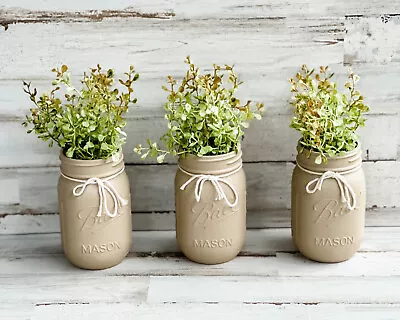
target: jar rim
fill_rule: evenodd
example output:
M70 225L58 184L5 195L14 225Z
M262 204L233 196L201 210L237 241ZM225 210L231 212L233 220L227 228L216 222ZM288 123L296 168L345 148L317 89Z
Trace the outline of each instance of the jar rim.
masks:
M242 152L239 148L238 151L234 151L224 154L212 156L205 156L201 157L193 155L186 155L186 157L180 157L178 161L178 166L184 170L193 174L200 174L206 172L209 174L224 174L232 171L242 166Z
M105 164L112 163L113 161L112 157L110 157L106 159L97 159L89 160L77 159L69 158L64 154L64 150L62 149L61 148L59 158L62 163L68 164L73 166L86 167L100 166ZM120 149L120 151L118 151L119 155L119 160L115 162L114 166L115 165L117 165L123 161L123 153Z
M232 151L227 153L216 155L210 155L200 156L193 154L188 154L184 156L181 156L180 159L184 159L195 160L205 162L209 162L227 160L231 158L238 156L242 157L242 153L240 145L239 145L237 151Z

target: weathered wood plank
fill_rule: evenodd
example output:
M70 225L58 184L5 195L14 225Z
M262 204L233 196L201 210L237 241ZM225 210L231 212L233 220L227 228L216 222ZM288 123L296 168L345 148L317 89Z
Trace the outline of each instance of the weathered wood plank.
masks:
M225 2L217 2L209 0L198 2L194 5L192 1L188 0L184 0L168 2L160 0L152 1L138 0L133 3L129 0L121 0L112 2L91 0L81 1L77 0L63 1L59 0L49 2L45 0L30 1L28 0L3 0L1 4L3 8L15 14L21 14L21 8L32 10L66 12L86 11L95 10L110 10L123 11L129 8L142 12L171 12L175 13L175 19L185 19L212 18L216 19L262 17L289 16L343 16L347 14L359 15L364 14L375 14L396 13L400 11L400 4L396 1L390 2L390 7L386 4L378 0L371 0L361 3L355 0L348 1L342 0L330 0L322 2L315 0L300 0L285 2L273 0L258 2L251 0L232 0Z
M380 16L367 17L359 16L352 16L346 17L346 33L344 49L345 50L344 61L346 64L365 63L381 63L400 62L400 16L396 15L382 15Z
M275 320L307 319L312 320L348 320L356 318L361 318L365 320L382 320L395 319L400 316L400 304L394 304L312 304L273 304L254 303L248 304L216 303L190 303L144 304L122 303L115 305L98 303L86 305L55 305L37 306L34 310L37 319L54 319L55 314L59 315L58 319L90 319L107 320L111 318L120 319L132 319L133 317L143 320L167 319L184 320L217 319L222 320L241 319L264 320L268 318Z
M53 234L4 235L0 235L2 245L0 248L0 257L19 258L17 257L34 256L32 257L62 254L60 235L57 233ZM269 229L247 230L246 237L246 241L243 249L241 255L252 256L274 256L278 253L293 253L297 252L292 243L290 229L288 228L280 228L278 229ZM133 234L133 245L132 252L141 253L138 255L173 256L180 251L177 245L174 231L135 231ZM365 229L365 236L360 251L365 253L376 252L400 252L398 244L400 240L400 227L369 227Z
M114 67L117 73L123 73L130 64L135 64L139 73L145 78L150 74L162 80L168 74L179 75L176 70L182 70L184 57L189 53L200 67L210 67L210 63L237 63L239 72L243 70L263 72L280 67L299 67L303 63L317 64L339 64L343 62L343 42L336 39L344 39L344 21L333 18L286 19L224 20L220 21L208 20L186 21L188 20L120 19L116 18L96 23L22 24L12 25L5 31L0 30L0 40L5 50L0 50L0 79L48 79L52 76L49 72L53 66L62 63L67 63L73 72L79 74L95 63ZM63 37L54 36L63 33ZM206 43L208 50L203 50Z
M12 277L8 278L0 277L0 300L1 304L16 304L21 303L21 296L25 304L26 303L37 305L57 303L64 303L68 304L75 303L107 302L110 303L125 302L129 301L138 303L146 301L149 282L149 277L100 277L100 273L82 273L78 271L78 273L69 275L55 275L51 277L35 277L29 276L16 278Z
M322 265L309 260L298 254L279 253L275 256L263 257L239 257L226 264L214 266L207 266L191 262L183 258L141 258L129 256L119 265L110 269L99 272L101 276L118 276L133 277L156 276L250 276L267 277L271 276L290 277L400 277L400 253L386 253L358 253L350 260L339 265ZM28 277L51 276L58 275L69 276L67 275L82 276L87 275L87 271L79 271L67 261L63 254L56 255L42 255L14 258L0 258L0 265L2 272L0 276L0 284L5 279Z
M8 9L4 7L0 7L0 23L7 31L9 25L21 23L27 24L34 23L52 23L67 22L69 23L96 22L111 18L137 18L160 19L171 19L175 14L171 12L158 12L144 13L129 7L122 10L90 10L78 12L76 11L72 12L52 11L46 10L34 11L20 8Z
M296 147L300 134L289 128L291 115L278 115L270 116L266 115L262 120L253 122L247 131L242 144L243 152L243 160L252 162L259 161L295 161ZM40 140L33 134L27 135L26 130L19 122L1 122L2 130L7 133L0 138L0 150L8 150L0 155L0 167L10 168L14 167L47 166L59 166L59 147L49 148L47 143ZM392 138L399 136L400 119L399 115L375 115L368 116L367 127L361 128L360 133L364 160L396 160L398 141ZM167 129L167 120L163 117L147 117L142 119L130 119L125 129L128 139L124 149L125 161L129 164L157 163L155 159L151 158L142 161L139 156L132 151L137 144L146 145L147 137L157 142ZM176 163L177 158L167 157L165 163Z
M58 214L12 214L0 217L0 234L15 234L38 233L49 233L60 232L59 222L59 218ZM286 228L290 227L290 210L286 209L281 209L277 210L257 211L247 211L247 229L276 228ZM171 212L161 212L143 213L137 212L133 214L133 230L137 231L160 230L175 230L175 215L172 210ZM366 215L366 226L371 227L387 227L400 226L400 214L398 209L369 209Z
M34 313L34 306L31 304L24 303L21 301L20 303L6 304L1 303L1 297L0 299L0 319L7 319L5 320L12 319L31 319L31 318Z
M214 309L210 313L214 315L229 316L228 310L235 310L236 316L248 306L256 308L270 306L276 311L285 309L285 317L290 314L288 310L296 309L296 316L302 311L310 319L320 319L325 314L340 315L342 319L366 312L374 319L381 319L377 316L396 317L399 313L399 285L398 281L400 256L398 252L360 252L352 260L339 264L320 264L309 261L296 254L278 253L274 256L254 258L250 257L240 257L226 264L211 266L196 264L182 258L139 258L131 255L115 268L96 272L90 272L74 268L55 250L55 234L35 236L1 236L0 261L0 317L5 310L8 316L26 318L32 315L33 307L35 319L53 318L55 312L69 318L81 315L95 317L99 311L102 316L109 315L101 310L107 308L120 318L136 314L151 317L156 315L160 307L164 316L170 312L177 312L175 318L188 316L178 311L201 307L203 316L211 305ZM138 244L164 244L173 238L173 233L145 232ZM289 230L276 229L251 231L259 248L272 241L266 235L284 231L289 237ZM380 228L380 234L384 235L395 250L396 237L400 234L396 228ZM366 237L376 245L376 241L368 236L368 227ZM296 293L298 288L302 288L302 295ZM20 302L22 293L25 303Z
M290 277L209 277L205 276L193 277L182 276L178 277L151 277L147 301L151 303L169 303L173 302L186 303L217 302L233 303L237 302L254 303L286 303L290 302L307 303L400 303L400 278L396 277L391 278L373 277L364 278L342 277L323 277L319 278L311 277L294 278Z
M0 204L0 214L28 213L33 214L53 213L57 211L57 192L56 187L59 173L58 168L23 168L19 169L0 169L0 184L6 189L6 182L18 183L19 190L12 190L13 199L19 199L18 203L11 201ZM290 184L292 172L294 167L293 163L269 162L265 163L244 163L247 180L247 207L249 211L267 212L271 210L290 208ZM132 212L168 212L174 210L174 177L176 170L176 165L147 165L143 166L127 166L126 170L129 176L132 194ZM400 162L392 161L379 161L377 162L365 162L363 166L367 182L367 207L379 208L400 206ZM8 199L4 197L3 201Z

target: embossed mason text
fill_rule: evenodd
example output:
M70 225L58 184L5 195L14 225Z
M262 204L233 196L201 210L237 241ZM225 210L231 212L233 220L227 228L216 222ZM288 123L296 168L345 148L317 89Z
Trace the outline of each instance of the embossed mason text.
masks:
M99 253L110 252L119 249L121 249L119 242L115 241L113 242L111 242L103 244L96 244L92 245L88 244L87 245L83 244L81 245L81 249L82 253L87 254Z
M225 239L221 238L223 239L205 240L200 240L194 239L193 241L193 245L194 247L203 248L222 248L232 246L233 239Z
M325 238L320 238L316 237L315 240L315 245L318 246L330 246L334 247L339 246L343 246L350 245L354 243L354 237L352 236L343 236L345 237Z

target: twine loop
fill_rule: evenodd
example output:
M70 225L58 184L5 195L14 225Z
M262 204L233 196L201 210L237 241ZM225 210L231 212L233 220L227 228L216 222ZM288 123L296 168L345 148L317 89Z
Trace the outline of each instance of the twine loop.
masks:
M98 212L96 216L99 217L102 215L103 209L107 215L112 218L118 215L118 207L122 207L128 204L128 200L121 197L115 188L110 181L119 175L125 170L123 168L115 174L103 179L96 177L92 177L86 180L76 179L70 177L65 175L61 171L61 175L68 180L80 183L73 188L72 192L75 197L79 197L84 194L86 188L90 185L97 185L98 189L99 199L99 207ZM113 203L113 213L108 209L106 192L108 192L112 199Z
M350 170L339 173L334 171L327 171L322 173L318 172L311 171L304 168L297 163L297 166L303 171L313 175L317 175L321 177L311 180L306 186L306 191L308 194L312 194L322 189L322 186L325 180L330 179L335 179L338 185L340 192L341 198L341 202L346 203L348 210L352 211L356 208L357 202L356 195L352 187L349 182L342 176L354 172L360 168L361 168L361 164L354 168Z
M207 181L211 182L217 192L217 196L214 200L225 200L226 204L230 207L234 207L238 204L239 198L238 194L236 190L232 184L225 178L229 176L234 174L240 170L241 170L242 166L239 167L233 171L227 174L221 175L215 175L193 174L186 171L179 166L177 167L184 173L191 177L180 187L180 190L184 190L189 184L196 180L195 190L194 188L196 202L199 202L200 200L204 184ZM234 202L230 202L227 197L223 189L222 184L226 185L230 188L233 193L234 197Z

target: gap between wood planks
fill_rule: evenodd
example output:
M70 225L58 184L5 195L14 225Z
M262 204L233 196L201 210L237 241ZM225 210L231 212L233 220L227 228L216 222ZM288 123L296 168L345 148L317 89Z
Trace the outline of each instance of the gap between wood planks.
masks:
M11 10L0 9L0 24L7 30L10 24L25 23L37 23L80 22L98 22L108 18L135 18L158 19L169 19L175 16L175 13L169 12L143 13L132 9L134 8L127 8L123 10L91 10L79 12L42 11L33 11L24 9L20 9L16 12L12 12Z

